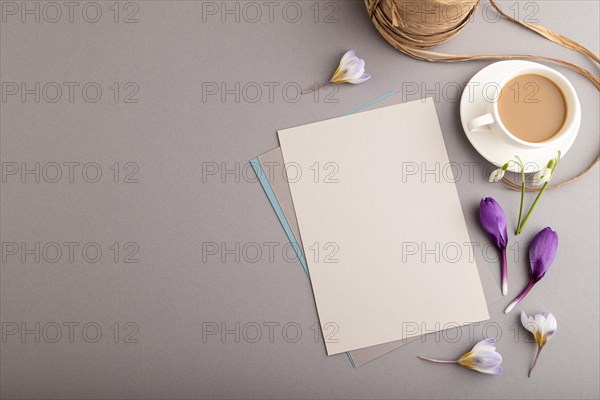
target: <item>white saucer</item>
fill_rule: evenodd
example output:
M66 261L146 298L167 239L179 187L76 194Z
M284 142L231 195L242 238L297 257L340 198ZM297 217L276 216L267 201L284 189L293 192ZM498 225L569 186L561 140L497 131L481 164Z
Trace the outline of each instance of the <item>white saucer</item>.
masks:
M480 154L487 160L499 167L503 165L510 160L514 160L516 154L523 160L527 173L535 172L545 167L550 159L556 157L558 150L561 150L561 158L569 151L578 133L581 119L577 119L573 129L566 133L556 142L548 146L536 148L526 146L513 142L509 138L493 132L472 132L467 128L467 123L477 117L487 113L489 102L484 96L484 88L486 84L497 82L514 69L530 65L535 65L550 69L543 65L527 61L509 60L494 63L484 68L471 78L462 95L460 105L460 114L463 128L469 141L476 150ZM512 163L509 170L518 172L517 166ZM493 87L488 85L490 94Z

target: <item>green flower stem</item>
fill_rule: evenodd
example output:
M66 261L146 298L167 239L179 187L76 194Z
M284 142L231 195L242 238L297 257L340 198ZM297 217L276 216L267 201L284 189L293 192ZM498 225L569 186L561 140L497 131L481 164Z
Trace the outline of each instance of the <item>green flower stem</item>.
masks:
M540 190L528 212L525 217L522 223L519 227L516 233L517 235L521 233L521 232L536 206L542 195L548 185L548 181L544 183L544 184Z
M521 223L521 219L525 189L524 169L524 165L519 157L515 156L519 161L521 168L522 181L521 186L521 202L519 216L519 222L517 228L516 235L520 234L545 190L554 174L555 173L561 158L561 151L559 150L552 166L551 172L549 177L542 187L539 191L533 203L522 222ZM551 160L547 167L550 168L550 164Z
M524 167L521 160L518 156L515 156L519 162L519 164L521 172L521 196L519 214L517 228L515 234L519 234L521 226L521 221L523 209L525 190L525 174Z

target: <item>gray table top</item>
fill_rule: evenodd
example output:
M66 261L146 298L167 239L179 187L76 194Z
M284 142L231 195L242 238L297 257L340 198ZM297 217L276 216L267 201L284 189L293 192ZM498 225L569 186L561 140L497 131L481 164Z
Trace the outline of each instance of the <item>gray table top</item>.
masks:
M515 313L502 314L508 299L490 307L490 322L426 337L354 370L344 355L327 357L321 337L315 338L317 316L309 282L300 265L288 257L285 234L246 162L278 145L275 130L339 116L391 90L401 91L405 101L433 95L451 161L474 166L474 175L457 183L472 241L488 243L475 216L480 198L491 195L501 202L512 225L518 214L519 193L486 182L490 165L475 152L461 130L455 89L488 63L430 64L403 56L382 39L366 16L363 1L228 2L136 1L115 4L111 1L60 3L1 1L0 62L4 98L1 104L1 152L3 175L1 190L1 396L5 398L599 398L599 168L578 182L544 196L525 233L515 241L510 268L510 297L516 294L528 278L526 245L538 229L550 224L560 235L560 249L552 269L521 306L528 312L551 311L558 318L558 331L543 354L533 378L526 375L534 350ZM497 21L492 11L484 6L459 36L437 50L451 52L535 53L564 58L595 69L588 60L507 21ZM521 17L535 20L599 52L599 3L595 1L502 1L503 8ZM583 120L578 139L561 164L556 180L570 177L594 160L599 147L599 92L579 75L559 68L573 83L582 102ZM440 366L418 361L417 354L456 358L484 335L498 336L498 348L504 359L502 376L488 377L454 366ZM320 92L320 96L296 98L297 87L328 78L344 50L356 49L374 78L364 84ZM497 274L496 254L476 251L477 262L487 263Z

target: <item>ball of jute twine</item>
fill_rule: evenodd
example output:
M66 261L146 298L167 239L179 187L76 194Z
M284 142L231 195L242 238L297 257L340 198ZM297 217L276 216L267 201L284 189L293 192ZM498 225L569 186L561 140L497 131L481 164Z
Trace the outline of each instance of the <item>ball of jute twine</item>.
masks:
M445 42L457 35L467 25L479 6L481 0L365 0L369 15L376 28L387 41L398 50L416 59L432 62L459 62L475 60L536 59L562 65L582 75L600 90L600 81L597 75L578 65L560 59L530 54L507 55L485 54L448 54L436 52L429 49ZM520 21L503 12L494 0L489 0L490 4L500 16L535 32L549 40L562 46L580 53L597 64L600 63L600 58L582 45L566 37L537 24ZM579 179L595 167L600 161L600 155L587 168L576 176L558 184L548 186L547 189L555 189ZM505 177L501 181L509 188L520 191L522 185ZM540 191L539 187L526 185L525 190L529 192Z

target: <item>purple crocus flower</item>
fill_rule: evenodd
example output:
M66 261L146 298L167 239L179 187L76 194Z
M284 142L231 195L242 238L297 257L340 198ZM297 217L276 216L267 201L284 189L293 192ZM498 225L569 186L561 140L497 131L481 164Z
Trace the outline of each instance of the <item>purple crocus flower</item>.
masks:
M507 295L507 271L506 248L508 243L507 226L505 214L499 204L492 198L488 198L481 199L479 212L481 224L492 242L500 249L501 255L501 277L502 291L503 295Z
M508 306L505 310L505 313L509 313L528 293L537 282L543 278L555 258L558 246L558 234L549 227L546 227L537 234L532 241L529 248L530 268L530 279L527 285L519 295Z

